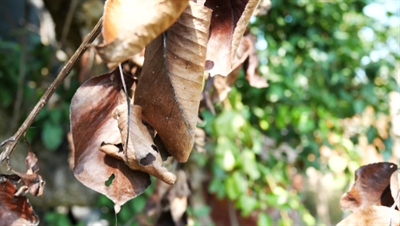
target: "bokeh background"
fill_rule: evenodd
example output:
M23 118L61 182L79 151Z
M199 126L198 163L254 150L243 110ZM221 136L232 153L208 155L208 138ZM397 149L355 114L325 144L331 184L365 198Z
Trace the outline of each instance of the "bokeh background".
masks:
M251 33L257 37L256 45L260 62L259 73L268 79L269 87L260 89L249 86L242 72L225 101L215 105L215 115L205 108L201 113L197 141L189 161L179 167L186 175L190 191L187 195L186 224L194 225L334 225L350 213L341 211L338 201L354 180L354 171L362 165L382 161L400 163L400 0L368 1L329 1L299 0L271 1L263 0L249 27ZM0 0L0 141L13 135L57 74L101 16L104 0ZM75 179L69 167L69 105L74 92L87 78L107 72L107 66L91 50L86 52L65 81L39 115L26 135L39 159L40 171L47 183L44 198L28 196L43 225L116 225L153 225L157 220L152 204L163 201L157 195L164 185L156 180L144 194L125 204L118 215L114 215L113 202L82 185ZM27 146L22 140L12 155L12 167L24 171ZM6 166L1 166L0 173L7 173Z

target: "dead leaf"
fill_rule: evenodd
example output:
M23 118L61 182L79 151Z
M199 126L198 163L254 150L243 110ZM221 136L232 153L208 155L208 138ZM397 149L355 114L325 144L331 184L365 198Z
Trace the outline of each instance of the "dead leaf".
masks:
M71 130L75 150L74 157L75 157L73 169L75 177L82 183L88 187L100 193L105 195L115 203L117 209L127 201L144 192L151 182L148 174L143 172L130 169L124 162L107 155L100 150L102 142L116 144L121 143L120 133L117 121L112 116L113 110L119 105L126 102L125 96L120 83L118 70L114 70L113 72L92 78L83 84L76 92L71 102L70 112ZM132 78L125 77L128 88L132 86Z
M112 156L122 160L133 170L139 170L150 174L158 178L168 184L172 185L175 183L176 177L173 173L169 172L162 164L162 159L157 147L153 142L153 140L146 126L142 122L142 107L135 105L131 105L130 118L129 125L130 123L130 130L128 143L128 147L126 148L127 130L128 120L127 115L128 109L126 103L118 106L113 112L113 116L118 122L118 126L121 132L123 152L122 152L113 144L108 144L101 146L100 150Z
M38 160L35 154L31 151L29 151L27 156L25 160L26 164L27 171L26 174L32 174L37 173L39 169Z
M19 173L12 169L10 170L15 174L13 175L9 175L5 177L12 181L14 182L12 183L18 183L22 181L23 184L15 194L15 196L19 196L27 193L27 192L31 193L31 194L39 197L43 195L44 192L45 182L39 174L37 174L39 168L38 164L38 160L36 156L32 151L28 151L28 153L25 161L26 163L27 172L25 173ZM20 180L16 181L10 178L15 178L15 176L19 177L19 179Z
M237 49L252 15L259 1L260 0L239 0L235 1L225 0L209 0L205 2L205 6L206 6L213 10L210 31L210 36L207 48L206 69L210 74L212 76L219 74L219 75L226 76L232 71L232 62L234 59Z
M157 132L166 148L179 162L186 162L193 146L194 140L194 132L196 127L199 104L201 96L206 49L211 11L205 7L192 2L190 2L189 6L182 14L178 21L169 28L165 33L154 40L146 47L145 60L136 91L134 103L141 106L143 110L142 114L144 118Z
M158 191L159 195L163 198L158 202L162 205L159 208L160 214L159 212L159 217L157 220L157 225L173 225L180 226L187 225L187 217L185 214L187 209L188 203L188 198L191 193L188 183L188 179L186 173L182 170L178 170L176 174L177 174L177 180L175 186L169 188L166 192Z
M381 162L363 166L356 170L355 175L355 181L350 191L343 195L340 201L341 208L353 211L367 207L375 204L380 201L381 197L385 190L389 185L390 181L390 177L393 172L397 170L397 165L387 162Z
M383 206L367 206L369 207L359 209L337 224L337 226L376 226L385 225L400 226L400 212L391 208Z
M232 69L228 76L215 75L214 80L214 92L212 96L212 102L216 103L225 100L225 99L231 90L231 88L235 83L238 77L241 70L245 70L246 78L251 86L258 88L264 88L268 86L268 84L265 77L259 75L258 70L259 60L257 54L257 50L255 46L256 42L255 36L251 34L248 34L243 37L237 50Z
M188 184L188 179L185 172L183 170L179 170L177 173L177 177L178 177L176 186L172 188L169 192L167 197L169 201L170 205L170 209L173 221L177 224L180 220L186 211L188 204L188 198L191 192L190 191Z
M25 161L26 161L26 166L27 170L26 174L18 174L23 182L26 187L27 185L27 191L32 194L39 197L43 195L44 192L45 182L39 174L36 173L40 170L39 169L38 160L35 154L31 151L29 151Z
M107 0L105 4L104 14L103 35L105 43L96 47L96 49L101 58L107 62L121 63L133 55L138 53L149 43L172 25L177 20L188 4L188 0L182 0L178 1L170 0L155 0L151 1L131 0Z
M44 192L45 182L40 175L36 174L23 174L17 173L17 174L21 179L24 185L21 186L18 191L15 195L18 196L22 194L24 194L28 192L32 194L33 195L40 197L42 196Z
M249 83L252 87L259 88L263 88L268 87L268 84L266 78L260 75L259 72L258 67L259 65L259 61L257 53L256 44L257 40L255 36L251 34L247 34L249 35L246 35L246 41L249 42L249 55L243 65L243 69L245 70L246 78Z
M0 182L0 226L38 225L39 224L39 220L28 200L25 196L13 196L17 192L17 188L10 181L6 180L7 181Z
M394 200L398 199L398 195L400 195L400 169L396 170L398 171L393 172L390 179L390 188L392 197ZM400 208L399 204L400 205L399 201L397 201L397 206Z

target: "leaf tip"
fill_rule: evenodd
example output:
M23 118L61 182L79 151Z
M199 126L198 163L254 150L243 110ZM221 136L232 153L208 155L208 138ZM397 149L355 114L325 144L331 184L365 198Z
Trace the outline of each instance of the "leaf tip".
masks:
M117 204L115 204L114 207L115 214L118 214L119 213L121 209L121 205Z

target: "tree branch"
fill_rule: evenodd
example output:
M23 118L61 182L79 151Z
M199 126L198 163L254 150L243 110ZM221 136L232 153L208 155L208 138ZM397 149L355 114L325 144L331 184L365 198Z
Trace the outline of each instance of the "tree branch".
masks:
M94 41L100 33L102 25L102 19L101 17L96 25L93 29L83 41L79 48L76 51L57 76L53 83L50 86L38 102L27 118L14 135L1 143L0 146L1 147L5 146L5 150L0 154L0 163L4 163L4 160L8 159L16 145L22 136L31 125L38 114L54 93L57 88L69 74L73 66L87 49L90 43Z

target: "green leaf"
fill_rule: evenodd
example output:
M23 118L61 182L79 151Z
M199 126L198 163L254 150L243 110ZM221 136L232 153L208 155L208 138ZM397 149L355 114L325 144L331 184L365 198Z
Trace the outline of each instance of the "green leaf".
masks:
M273 221L271 217L266 214L262 212L260 212L258 216L257 225L258 226L271 226L273 225Z
M236 188L234 180L232 176L230 176L226 179L225 184L225 188L227 196L230 200L232 200L236 199L239 195L239 194Z
M255 158L255 154L252 151L248 150L244 150L242 153L242 160L243 170L249 175L252 180L256 180L260 178L261 177L261 173L259 171L257 167L257 163Z
M135 211L133 212L140 213L142 211L146 204L146 200L147 201L145 196L139 196L135 198L136 199L131 200L130 204L131 208Z
M67 216L66 215L54 212L49 212L47 213L46 213L44 218L45 222L49 225L59 225L68 226L72 225Z
M49 121L46 121L43 126L41 137L42 141L46 148L52 151L56 150L60 145L62 143L64 132L62 127L58 124L54 124Z
M49 116L52 123L56 124L60 122L62 117L62 110L60 109L51 109L53 110L49 111Z
M236 205L242 210L242 215L246 217L247 216L249 216L251 212L252 212L259 206L259 202L254 197L244 194L242 195L241 195Z

